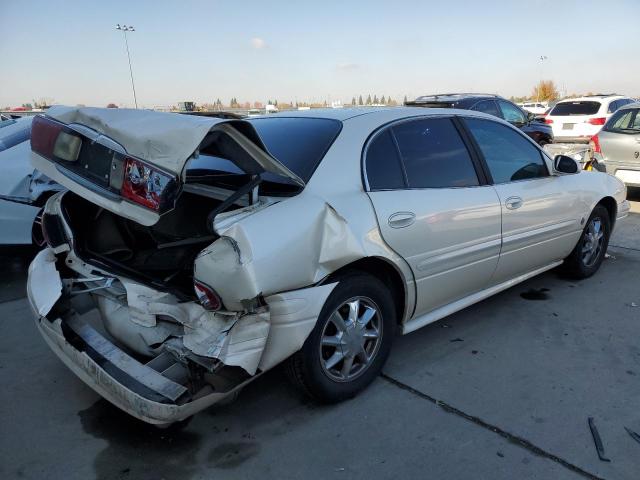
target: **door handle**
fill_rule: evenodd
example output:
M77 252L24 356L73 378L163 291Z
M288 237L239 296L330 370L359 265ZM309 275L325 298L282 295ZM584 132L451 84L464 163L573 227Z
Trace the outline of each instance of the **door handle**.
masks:
M510 197L506 199L505 204L506 208L512 210L518 209L522 206L523 202L522 198L515 196L514 197Z
M396 212L391 215L388 219L388 223L391 228L402 228L407 227L411 225L415 222L415 213L411 212Z

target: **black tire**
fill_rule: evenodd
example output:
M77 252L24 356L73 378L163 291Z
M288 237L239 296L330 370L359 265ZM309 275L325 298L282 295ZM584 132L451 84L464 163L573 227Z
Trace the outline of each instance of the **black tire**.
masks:
M606 208L601 205L597 205L594 209L589 218L577 244L571 253L565 260L563 266L564 271L571 277L577 279L583 279L592 276L599 268L605 256L609 241L611 230L611 226L609 214ZM591 241L590 236L590 230L592 227L592 223L599 221L602 229L602 240L599 244L598 250L586 261L584 251L588 246Z
M295 385L312 398L325 403L335 403L352 397L371 383L380 373L390 351L395 331L396 317L394 302L391 292L379 279L370 275L357 273L343 277L328 298L322 309L315 327L303 345L302 349L289 358L286 364L286 369L289 377ZM341 352L343 347L322 346L323 337L333 326L332 315L347 308L346 302L357 299L362 309L374 308L379 314L376 321L381 327L378 344L365 367L361 366L361 372L354 374L355 378L339 380L331 377L335 375L331 369L327 369L328 361L327 357L331 358L331 348ZM357 355L353 361L357 372L359 358L364 358ZM363 351L372 346L369 342L364 344ZM345 344L344 348L347 352L351 348ZM342 334L336 328L336 336ZM341 362L343 369L345 360ZM341 365L339 361L336 370Z

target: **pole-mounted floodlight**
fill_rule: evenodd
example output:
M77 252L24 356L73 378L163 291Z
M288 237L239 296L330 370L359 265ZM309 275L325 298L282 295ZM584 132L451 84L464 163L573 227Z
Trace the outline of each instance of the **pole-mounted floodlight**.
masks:
M134 99L135 107L137 110L137 101L133 76L130 55L126 33L129 32L135 32L135 28L132 26L128 26L124 25L116 24L116 30L119 30L123 32L129 64L132 87Z

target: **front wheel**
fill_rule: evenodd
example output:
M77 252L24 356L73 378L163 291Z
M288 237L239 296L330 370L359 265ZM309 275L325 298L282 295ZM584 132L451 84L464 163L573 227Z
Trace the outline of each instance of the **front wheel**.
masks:
M564 267L567 273L574 278L580 279L589 277L595 273L599 268L604 258L608 245L611 231L609 214L606 208L601 205L597 205L594 209L588 221L576 246L569 256L565 260Z
M331 403L350 398L369 384L378 376L389 354L396 324L395 311L393 298L387 287L375 277L363 274L354 274L342 278L326 301L316 325L300 351L293 355L288 361L287 370L292 381L312 397L323 402Z

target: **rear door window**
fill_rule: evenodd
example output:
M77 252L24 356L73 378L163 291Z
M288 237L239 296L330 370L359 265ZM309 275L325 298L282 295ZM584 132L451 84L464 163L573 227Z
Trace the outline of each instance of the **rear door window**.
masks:
M489 114L497 117L501 117L501 114L499 110L495 101L493 100L485 100L478 103L471 108L471 110Z
M450 118L432 118L407 121L392 127L406 172L409 188L443 188L477 186L479 182L470 154L455 126Z
M526 123L526 119L522 111L514 105L501 99L498 103L502 112L502 116L507 122L521 124Z
M471 118L465 118L465 122L479 146L495 183L505 183L515 181L545 177L548 176L548 171L542 157L540 150L522 134L510 127L490 120Z
M550 115L553 116L566 116L589 115L596 114L599 110L601 105L600 102L594 101L577 101L575 102L565 102L559 103L551 110Z
M614 101L610 103L607 111L608 113L612 113L619 109L622 104L619 102L621 101Z
M366 154L366 174L370 190L384 190L403 189L406 185L398 152L390 129L386 129L372 140L367 149Z
M625 109L617 112L613 115L603 128L604 131L619 133L636 133L640 128L640 117L637 113L639 109Z

